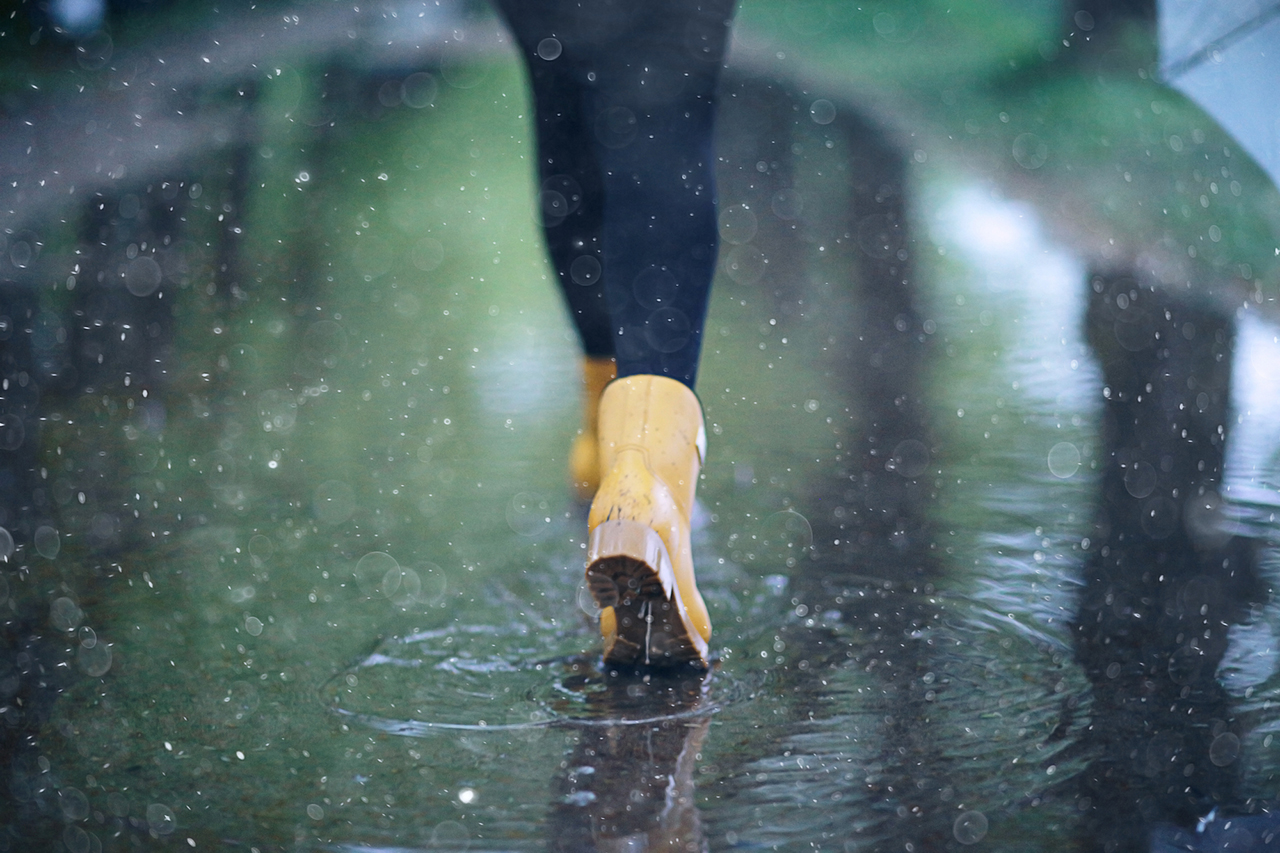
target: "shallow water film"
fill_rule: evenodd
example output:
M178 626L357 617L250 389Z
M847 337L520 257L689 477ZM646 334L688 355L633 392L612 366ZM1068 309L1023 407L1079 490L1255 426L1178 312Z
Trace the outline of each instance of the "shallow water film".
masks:
M1280 443L1280 194L1242 146L1199 106L1162 83L1153 5L742 0L721 88L718 153L720 252L698 383L709 439L693 526L698 579L714 625L710 671L625 672L603 665L596 608L583 580L587 517L565 474L581 415L578 342L558 297L539 232L574 197L534 181L529 92L510 39L485 5L441 3L151 3L14 5L0 32L0 850L486 851L803 850L1199 851L1280 849L1280 667L1276 456Z

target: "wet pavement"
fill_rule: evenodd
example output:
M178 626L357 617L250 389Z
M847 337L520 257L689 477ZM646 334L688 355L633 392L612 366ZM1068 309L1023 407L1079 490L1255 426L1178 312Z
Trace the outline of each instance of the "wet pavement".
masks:
M565 458L578 422L576 346L541 256L523 85L513 56L478 51L471 63L337 61L329 51L234 91L203 95L231 120L225 145L127 170L62 208L42 196L4 238L6 310L23 335L6 340L5 472L25 499L5 506L15 541L3 574L4 849L481 850L1265 850L1274 848L1279 687L1273 589L1280 347L1275 326L1274 191L1184 101L1156 92L1140 40L1072 58L1044 9L984 27L978 11L947 23L922 3L918 27L886 5L841 18L837 6L744 5L723 113L721 261L698 388L710 432L694 549L714 627L712 672L642 675L604 671L581 575L585 514L565 480Z

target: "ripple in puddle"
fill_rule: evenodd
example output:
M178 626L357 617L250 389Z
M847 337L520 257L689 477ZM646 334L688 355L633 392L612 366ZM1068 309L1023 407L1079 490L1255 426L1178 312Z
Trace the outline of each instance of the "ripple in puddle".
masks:
M492 626L452 626L387 640L366 658L333 678L322 689L322 698L336 714L385 733L421 738L458 730L508 731L568 727L635 725L714 714L732 702L749 698L764 685L764 673L728 673L714 665L709 673L694 671L645 675L604 669L600 658L582 654L583 637L579 634L527 636Z

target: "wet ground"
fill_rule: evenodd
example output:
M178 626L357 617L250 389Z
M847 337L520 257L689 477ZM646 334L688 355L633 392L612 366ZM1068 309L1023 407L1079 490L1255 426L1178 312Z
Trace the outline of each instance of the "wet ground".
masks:
M580 586L586 515L565 482L565 457L578 420L576 346L541 256L523 83L510 55L387 71L320 63L271 72L208 160L101 192L98 202L5 236L12 292L25 299L39 395L6 398L39 421L12 449L39 453L1 586L12 662L3 663L7 849L478 850L1273 850L1280 724L1274 553L1280 345L1269 308L1273 238L1254 214L1277 199L1247 162L1214 185L1216 241L1196 213L1162 226L1133 212L1191 192L1177 149L1146 148L1144 113L1123 156L1101 162L1098 137L1055 110L1088 111L1074 85L1120 116L1151 81L1074 69L1053 86L988 74L933 111L922 97L816 86L832 66L822 21L745 6L740 68L726 79L721 262L698 387L710 433L694 551L715 630L711 673L643 676L602 670L591 604ZM1019 98L1059 121L1033 133L978 108ZM791 38L814 43L808 67L756 74ZM1008 49L998 32L983 59L962 51L937 61L953 75ZM1168 261L1190 231L1209 237L1198 263ZM880 45L928 47L929 28L904 39L879 17ZM1146 188L1120 200L1100 175ZM899 68L900 93L927 87ZM1212 126L1195 143L1218 157ZM920 144L902 135L925 112Z

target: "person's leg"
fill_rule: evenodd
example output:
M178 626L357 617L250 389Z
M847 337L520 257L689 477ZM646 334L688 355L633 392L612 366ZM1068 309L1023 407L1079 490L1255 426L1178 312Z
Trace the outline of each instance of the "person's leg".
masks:
M671 377L692 388L696 379L701 341L718 246L715 200L713 135L716 90L727 37L732 1L677 2L646 4L646 17L611 43L596 64L598 83L591 89L593 126L603 170L605 206L603 232L605 292L612 314L619 376L646 374Z
M697 482L705 454L705 432L700 404L693 391L717 245L712 138L716 88L726 40L732 0L671 0L631 6L629 20L615 27L588 63L594 75L588 111L604 176L603 258L605 295L612 315L619 379L608 386L600 403L600 458L603 477L588 518L588 584L599 606L607 663L640 666L706 665L711 624L693 574L690 521Z
M560 0L499 0L498 5L518 44L528 72L533 100L539 215L554 274L583 348L582 377L583 424L571 447L568 461L570 479L581 500L590 501L599 486L597 415L600 394L617 373L614 362L614 331L602 283L601 240L604 200L603 179L587 109L589 93L588 69L581 66L582 53L573 36L580 28L576 10ZM570 52L565 52L564 42L576 45Z

